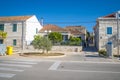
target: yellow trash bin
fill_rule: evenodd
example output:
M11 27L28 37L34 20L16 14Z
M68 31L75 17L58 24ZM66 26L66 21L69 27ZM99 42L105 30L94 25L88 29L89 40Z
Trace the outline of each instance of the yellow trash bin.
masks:
M13 47L12 46L8 46L7 49L7 55L12 55L13 51Z

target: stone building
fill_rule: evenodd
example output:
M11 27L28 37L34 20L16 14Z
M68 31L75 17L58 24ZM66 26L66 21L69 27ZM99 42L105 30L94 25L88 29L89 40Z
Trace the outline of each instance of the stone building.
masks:
M6 44L8 46L13 46L15 48L20 49L24 49L26 45L29 45L34 38L34 34L35 36L42 27L35 15L31 15L33 16L12 16L4 17L0 17L0 30L1 30L5 32L7 32L7 37L4 42L4 44ZM0 43L3 43L3 39L0 39Z
M70 31L70 33L71 33L73 37L77 37L83 39L81 40L86 40L86 32L87 32L85 27L81 26L68 26L64 28L68 31Z
M114 54L118 53L116 52L117 50L117 45L118 47L117 42L118 36L117 38L118 31L118 25L119 25L120 28L120 15L120 11L117 12L117 13L113 13L106 16L100 17L97 19L97 22L94 28L95 38L95 45L98 50L105 49L106 49L107 44L108 42L112 42L113 46L113 50L112 48L113 51L113 55ZM118 15L116 14L118 13ZM118 23L119 23L119 24L116 24Z
M50 24L43 26L43 28L39 31L39 35L44 36L48 35L50 32L58 32L62 34L63 41L67 41L69 38L71 34L70 32L66 30L55 25Z

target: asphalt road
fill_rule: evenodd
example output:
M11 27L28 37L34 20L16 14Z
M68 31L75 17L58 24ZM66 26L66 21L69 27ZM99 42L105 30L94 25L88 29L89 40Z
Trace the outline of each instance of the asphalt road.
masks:
M54 60L48 61L50 60L42 60L36 61L38 60L32 60L12 59L7 59L3 60L0 60L0 80L120 80L120 63L118 62L113 62L115 63L107 62L102 63L100 62L94 62L76 61L70 61Z

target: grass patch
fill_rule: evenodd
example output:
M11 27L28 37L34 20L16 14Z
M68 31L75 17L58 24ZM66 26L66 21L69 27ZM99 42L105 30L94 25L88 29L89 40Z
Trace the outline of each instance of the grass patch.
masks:
M27 53L23 53L22 56L61 56L65 54L61 53L44 53L34 52L31 52Z

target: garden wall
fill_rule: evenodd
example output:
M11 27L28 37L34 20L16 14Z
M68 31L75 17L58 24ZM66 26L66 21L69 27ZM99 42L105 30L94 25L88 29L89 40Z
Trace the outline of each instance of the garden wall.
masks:
M53 46L51 51L55 51L66 52L81 52L82 50L82 46Z
M52 48L50 52L62 52L60 53L69 52L81 52L82 50L82 46L52 46ZM42 52L42 50L33 49L35 48L32 46L26 46L28 47L24 48L24 52L39 52L37 51L41 52L40 51ZM15 53L16 51L19 52L22 50L18 48L14 48Z

